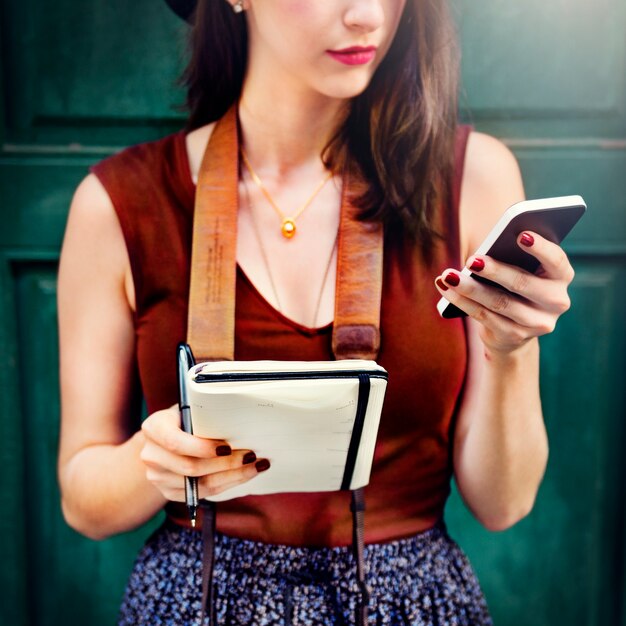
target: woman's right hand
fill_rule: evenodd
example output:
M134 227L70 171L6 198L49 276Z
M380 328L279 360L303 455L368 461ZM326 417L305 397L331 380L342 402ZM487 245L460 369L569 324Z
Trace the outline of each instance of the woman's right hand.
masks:
M222 440L206 439L186 433L180 427L180 417L177 404L167 409L155 412L143 422L142 429L145 439L145 443L140 454L140 458L146 467L146 477L168 500L185 502L184 476L198 477L198 495L200 499L212 496L237 485L244 483L270 467L268 459L258 459L252 450L232 450L228 442Z

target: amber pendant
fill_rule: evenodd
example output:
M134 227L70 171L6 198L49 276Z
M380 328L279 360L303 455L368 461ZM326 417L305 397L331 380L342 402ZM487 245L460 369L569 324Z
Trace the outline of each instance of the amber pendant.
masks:
M283 236L288 239L292 238L296 232L296 226L294 221L289 218L284 219L281 227L281 231Z

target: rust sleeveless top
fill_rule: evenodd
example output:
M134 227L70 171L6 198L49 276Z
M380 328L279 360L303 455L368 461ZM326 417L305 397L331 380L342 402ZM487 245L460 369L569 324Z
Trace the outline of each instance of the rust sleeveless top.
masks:
M446 267L461 267L458 219L458 209L464 157L469 127L459 127L456 148L456 164L448 206L438 217L437 229L444 237L436 242L432 260L427 264L417 248L386 237L381 315L381 347L378 362L390 372L370 483L365 489L366 506L365 542L380 542L405 537L433 526L442 516L451 477L451 447L455 413L465 377L467 352L463 321L441 319L435 307L439 297L432 280ZM139 377L149 414L178 402L175 357L177 343L186 339L186 328L194 193L183 132L129 148L91 167L111 197L126 241L136 293L135 336ZM217 530L226 534L254 540L295 545L348 545L351 541L352 526L348 492L296 493L238 498L218 505ZM240 269L236 284L235 359L331 360L331 325L311 330L293 322L269 305ZM173 520L187 518L184 504L170 503L166 509Z

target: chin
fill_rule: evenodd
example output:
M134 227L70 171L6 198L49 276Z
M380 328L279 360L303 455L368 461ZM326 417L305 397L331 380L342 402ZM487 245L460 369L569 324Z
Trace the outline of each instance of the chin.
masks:
M320 90L326 96L339 99L351 99L363 93L370 83L372 77L368 75L365 77L353 77L334 80L323 86Z

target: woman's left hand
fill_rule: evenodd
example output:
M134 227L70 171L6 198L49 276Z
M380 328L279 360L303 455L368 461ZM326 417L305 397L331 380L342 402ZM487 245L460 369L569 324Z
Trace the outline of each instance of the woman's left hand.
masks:
M533 232L526 231L518 236L517 242L524 251L534 256L541 264L539 269L534 275L515 266L505 264L487 256L471 256L465 265L474 273L505 287L510 293L475 280L452 269L445 269L434 283L443 297L466 313L480 324L479 336L488 350L499 353L509 353L526 344L530 339L552 332L560 315L569 309L570 301L567 291L575 272L562 248Z

